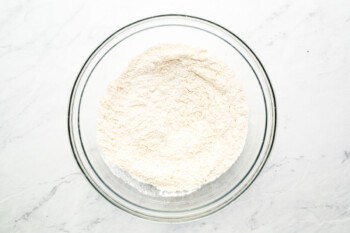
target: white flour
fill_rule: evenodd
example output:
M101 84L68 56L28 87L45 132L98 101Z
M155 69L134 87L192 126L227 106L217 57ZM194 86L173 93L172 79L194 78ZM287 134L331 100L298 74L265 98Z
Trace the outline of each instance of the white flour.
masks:
M247 133L248 119L247 106L244 94L229 68L225 65L208 56L207 51L181 45L160 45L151 48L134 59L117 80L110 84L107 97L101 104L99 116L97 120L99 144L107 162L117 166L139 182L152 185L159 190L167 192L191 192L214 180L230 168L242 151Z

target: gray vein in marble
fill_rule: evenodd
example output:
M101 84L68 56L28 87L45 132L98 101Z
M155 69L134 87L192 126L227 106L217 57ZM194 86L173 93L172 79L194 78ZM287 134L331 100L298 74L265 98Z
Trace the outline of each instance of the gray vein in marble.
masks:
M286 4L275 11L268 17L266 18L265 22L272 21L284 14L290 7L290 4L288 3Z
M250 216L249 221L249 223L248 221L251 230L254 231L256 228L257 230L257 224L258 224L256 216L258 213L258 211L256 211Z
M68 180L66 179L79 174L81 173L73 173L68 175L67 175L57 179L56 181L38 183L38 185L41 185L54 182L60 181L59 183L55 184L47 194L43 196L39 202L28 211L23 214L18 218L13 222L17 223L23 221L27 221L33 213L43 206L46 203L52 199L58 190L60 186L61 186L64 184L68 184L72 182L72 179ZM5 201L14 196L15 194L8 197L7 197ZM3 202L4 202L4 200L2 201L0 201L0 203Z
M291 6L290 3L288 3L277 9L270 14L270 16L269 16L263 20L263 22L256 27L248 37L252 37L256 32L264 28L269 23L274 21L280 17L285 13L287 12L287 11L290 7Z
M36 188L39 186L49 184L57 184L55 183L60 182L52 188L54 188L58 185L59 186L63 183L69 183L73 180L71 180L68 182L65 180L73 176L79 175L83 175L79 172L75 172L58 178L54 180L46 182L41 182L37 183L33 188L33 186L29 187L23 187L21 191L16 192L4 197L0 200L0 205L5 202L11 199L12 198L16 197Z
M48 229L50 229L50 231L57 230L59 232L69 233L72 232L67 229L66 228L67 223L61 223L63 224L53 225L47 226Z
M63 184L64 183L69 183L69 181L64 181L54 186L49 193L44 196L39 203L35 206L29 211L25 213L19 218L15 220L15 224L16 223L23 220L28 220L28 219L31 215L33 213L37 210L42 206L54 196L59 186Z
M97 218L89 222L85 228L83 228L84 233L85 231L89 231L95 227L97 225L101 223L104 219L105 218Z
M305 156L299 155L301 156L288 157L284 157L279 161L272 164L264 168L265 173L266 172L271 170L275 170L275 172L277 168L278 169L283 166L287 164L285 163L290 163L290 161L298 161L304 159Z
M25 43L20 45L13 45L11 44L0 46L0 58L2 58L12 53L17 53L22 51L28 49L28 47L33 45L37 42L33 41L29 41Z
M16 132L10 132L6 134L4 133L6 132L4 126L0 127L3 131L3 135L1 135L4 139L1 140L0 147L0 152L6 148L7 146L16 141L23 138L25 135L29 134L35 130L36 129L48 123L49 123L50 120L52 120L53 114L48 114L41 118L41 121L33 125L31 125L21 132L22 133Z
M19 4L17 5L11 9L7 8L7 11L4 11L7 13L3 13L2 16L3 20L0 20L0 28L2 28L2 25L6 23L10 23L11 20L17 16L18 16L18 12L22 9L25 8L25 5L21 3L17 3Z
M344 151L344 159L342 160L342 164L343 163L350 159L350 152Z
M60 25L58 29L54 35L44 44L47 46L49 46L56 38L62 31L67 25L71 24L74 19L79 16L79 13L83 10L86 5L87 1L85 0L82 1L82 2L77 8L71 15L71 16L62 23ZM65 44L68 45L73 41L76 40L79 36L80 35L78 31L78 33Z

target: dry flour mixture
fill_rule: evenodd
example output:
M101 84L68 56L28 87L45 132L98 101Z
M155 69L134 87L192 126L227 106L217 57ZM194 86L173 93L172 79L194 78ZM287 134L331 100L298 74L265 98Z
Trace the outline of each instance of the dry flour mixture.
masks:
M182 45L165 44L152 47L132 60L126 69L117 80L110 84L106 98L101 104L100 111L97 121L99 145L107 161L117 166L139 182L152 185L159 190L170 192L184 191L188 193L217 178L231 167L242 151L247 133L248 122L247 103L242 89L235 79L231 70L224 64L210 57L206 51Z

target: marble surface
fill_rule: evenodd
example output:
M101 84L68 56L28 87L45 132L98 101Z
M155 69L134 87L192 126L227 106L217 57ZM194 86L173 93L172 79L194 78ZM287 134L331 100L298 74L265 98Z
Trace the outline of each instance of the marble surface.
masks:
M168 1L155 0L141 1L104 1L2 0L0 11L0 220L0 232L142 232L146 233L169 232L328 232L344 233L350 231L350 67L350 0L329 1L325 0L211 1L186 0ZM189 14L209 19L228 28L245 40L261 59L269 74L277 95L278 113L277 137L273 151L264 169L254 184L236 201L220 212L200 220L182 224L166 224L151 222L134 217L114 207L93 189L82 174L73 157L67 134L67 108L72 85L83 63L96 46L118 28L141 18L164 13L176 13Z

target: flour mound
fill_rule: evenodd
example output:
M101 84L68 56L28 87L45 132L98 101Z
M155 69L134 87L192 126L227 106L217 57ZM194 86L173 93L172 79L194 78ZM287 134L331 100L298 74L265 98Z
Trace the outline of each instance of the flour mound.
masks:
M131 61L127 68L120 77L109 85L107 97L101 103L97 124L99 145L107 162L115 165L141 183L149 184L162 191L171 192L183 191L188 193L196 190L206 183L213 181L230 168L237 159L243 148L247 134L248 122L247 103L242 89L235 79L233 74L227 66L209 56L206 51L182 45L165 44L152 47Z

